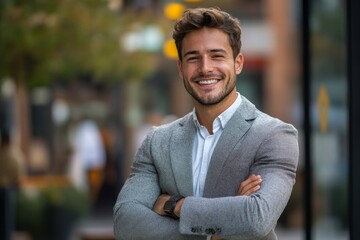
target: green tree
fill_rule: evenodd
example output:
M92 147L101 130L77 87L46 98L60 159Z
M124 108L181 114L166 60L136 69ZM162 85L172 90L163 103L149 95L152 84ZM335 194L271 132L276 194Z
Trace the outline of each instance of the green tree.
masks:
M46 85L56 77L65 80L70 80L82 73L90 74L98 80L127 80L142 79L154 69L159 53L141 50L127 53L122 47L122 37L136 28L142 28L150 24L158 26L167 32L169 21L164 20L161 14L157 14L153 11L147 11L137 12L131 9L112 11L108 8L106 1L90 0L80 0L76 1L68 0L35 0L31 1L21 0L1 0L0 5L0 27L1 31L0 44L0 78L11 77L19 83L25 83L29 86Z

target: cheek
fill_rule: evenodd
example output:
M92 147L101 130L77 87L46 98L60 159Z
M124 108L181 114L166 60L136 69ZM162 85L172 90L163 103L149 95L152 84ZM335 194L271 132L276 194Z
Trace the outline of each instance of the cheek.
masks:
M214 66L220 70L225 71L229 71L230 69L234 69L235 65L236 66L234 61L233 61L229 59L225 60L227 61L219 61L215 63L214 62Z
M219 69L218 67L219 71L220 71L224 74L228 75L228 74L230 75L234 73L235 75L236 71L236 66L233 64L224 64L226 63L219 65Z
M189 79L193 76L197 74L197 72L195 68L191 67L186 67L188 68L184 68L182 71L182 72L183 77L187 77L185 78Z

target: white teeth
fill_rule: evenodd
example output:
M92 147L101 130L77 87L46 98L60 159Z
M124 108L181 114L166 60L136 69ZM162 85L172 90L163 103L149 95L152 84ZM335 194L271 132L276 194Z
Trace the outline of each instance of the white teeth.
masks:
M203 85L208 84L212 84L217 82L219 80L213 79L211 80L202 80L197 83L201 84L205 84Z

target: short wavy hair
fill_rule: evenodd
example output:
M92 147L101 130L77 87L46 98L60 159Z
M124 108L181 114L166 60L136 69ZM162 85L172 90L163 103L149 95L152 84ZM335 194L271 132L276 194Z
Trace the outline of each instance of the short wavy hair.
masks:
M230 45L232 49L234 58L240 53L241 47L241 30L240 23L238 19L233 17L228 13L223 11L218 8L195 8L185 10L182 17L175 23L172 36L175 41L176 46L178 54L179 60L182 61L182 57L181 53L182 49L182 41L186 34L206 27L219 29L223 31L228 34L229 40Z

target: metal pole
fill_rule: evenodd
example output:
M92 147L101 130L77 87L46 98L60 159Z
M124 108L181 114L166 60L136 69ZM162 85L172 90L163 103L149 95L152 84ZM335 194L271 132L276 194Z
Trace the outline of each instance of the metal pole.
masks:
M309 0L302 0L302 34L303 54L302 58L303 76L303 93L304 133L304 162L305 168L304 181L304 203L305 215L304 219L305 237L306 240L311 240L312 226L312 211L313 213L312 200L313 191L312 186L312 176L311 153L311 127L310 104L311 82L311 75L310 68L311 64L310 43L310 31L309 24L311 12Z
M349 226L350 228L350 239L360 239L360 204L359 206L360 198L360 174L359 176L360 168L360 137L359 139L360 131L360 87L360 71L359 67L360 61L360 33L357 26L360 20L360 16L358 12L360 8L360 2L357 0L347 0L347 7L348 53L348 63L349 109L349 151L350 155L349 172L349 184L350 188L349 207L350 222Z

